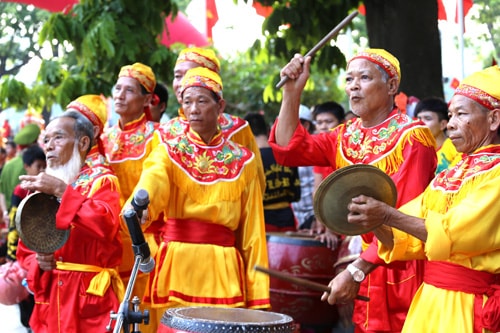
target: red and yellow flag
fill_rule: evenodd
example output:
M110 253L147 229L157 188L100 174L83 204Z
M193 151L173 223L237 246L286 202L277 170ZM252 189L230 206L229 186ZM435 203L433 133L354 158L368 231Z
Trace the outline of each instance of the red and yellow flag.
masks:
M215 25L219 19L216 6L216 1L214 0L206 0L206 28L207 36L209 40L212 40L212 30Z

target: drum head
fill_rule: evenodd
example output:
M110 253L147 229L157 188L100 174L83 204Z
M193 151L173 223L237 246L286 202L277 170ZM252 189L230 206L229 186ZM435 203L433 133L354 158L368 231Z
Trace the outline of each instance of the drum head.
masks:
M396 205L397 195L397 190L391 178L382 171L374 166L357 164L341 168L337 170L324 179L318 188L314 198L314 206L315 216L331 230L340 234L347 235L358 235L363 234L372 230L372 228L367 228L357 225L348 223L347 219L348 211L347 207L353 197L363 194L384 202L392 206Z
M168 327L176 329L182 332L207 333L218 333L223 332L227 333L246 332L263 332L290 333L294 331L294 326L292 317L283 314L266 311L238 308L193 307L167 309L161 320L162 324Z
M69 230L61 230L56 228L56 214L60 204L56 197L43 193L39 192L31 194L22 200L17 210L15 220L17 229L20 237L25 245L30 249L39 253L53 253L65 243L69 236Z

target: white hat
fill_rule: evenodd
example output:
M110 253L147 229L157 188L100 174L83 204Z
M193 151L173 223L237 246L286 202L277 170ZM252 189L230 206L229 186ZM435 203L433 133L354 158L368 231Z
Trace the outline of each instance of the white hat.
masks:
M303 120L306 120L312 123L313 123L312 113L310 109L306 106L301 104L299 108L299 118Z

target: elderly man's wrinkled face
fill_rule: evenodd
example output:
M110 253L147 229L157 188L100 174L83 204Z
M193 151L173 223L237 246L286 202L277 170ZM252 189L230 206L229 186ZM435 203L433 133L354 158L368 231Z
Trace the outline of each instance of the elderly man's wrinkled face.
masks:
M200 135L201 138L208 142L213 136L216 133L218 125L218 118L220 114L223 111L225 104L224 100L216 101L211 91L205 88L199 87L190 87L184 90L183 96L182 105L191 128Z
M190 61L185 61L187 62L182 62L176 65L174 69L174 77L172 85L175 94L180 105L181 103L182 105L181 87L181 83L182 79L185 75L188 70L194 68L199 67L201 66L197 63Z
M491 144L492 121L493 111L489 111L473 100L467 97L460 95L456 95L450 100L449 111L450 118L448 124L448 135L458 151L464 153L471 153L480 147Z
M392 107L391 97L397 92L397 87L393 88L395 82L392 78L385 82L382 74L375 64L365 59L355 59L350 62L346 72L346 83L345 90L349 97L350 105L351 109L354 113L362 118L370 117L375 112L382 110L386 112L387 106Z
M113 89L113 98L115 111L122 117L138 118L143 113L146 106L149 106L150 98L149 94L143 95L140 83L136 79L129 77L119 77Z
M47 166L46 173L53 175L63 180L67 183L72 182L79 172L83 163L83 159L75 136L74 129L75 120L67 117L53 119L47 126L44 138L44 143L46 154Z

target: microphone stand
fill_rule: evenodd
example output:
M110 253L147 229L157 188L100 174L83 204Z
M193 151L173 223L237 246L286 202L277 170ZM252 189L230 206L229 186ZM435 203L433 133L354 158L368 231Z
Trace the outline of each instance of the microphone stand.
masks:
M135 259L131 274L127 286L123 300L120 305L118 312L111 311L110 316L110 322L106 328L107 332L111 331L112 321L116 319L116 324L112 333L119 333L123 327L124 333L141 333L139 329L139 324L143 322L147 325L149 324L149 311L145 309L143 313L139 310L140 299L135 295L131 302L130 299L137 276L141 262L144 258L143 253L139 247L133 245ZM133 324L133 331L130 331L130 325ZM134 309L130 309L130 302L132 303ZM137 214L134 214L134 218L138 219Z

